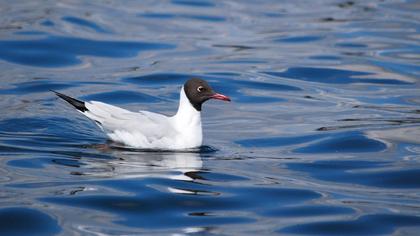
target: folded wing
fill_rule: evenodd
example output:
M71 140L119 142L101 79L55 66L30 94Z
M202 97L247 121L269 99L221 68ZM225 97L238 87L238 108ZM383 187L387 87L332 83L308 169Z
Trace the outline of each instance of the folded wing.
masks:
M132 112L128 110L104 103L95 101L84 102L70 97L66 95L53 91L58 96L69 103L87 117L96 122L97 125L101 127L112 140L126 144L135 147L144 147L155 148L170 147L177 133L170 124L170 119L163 115L146 111Z

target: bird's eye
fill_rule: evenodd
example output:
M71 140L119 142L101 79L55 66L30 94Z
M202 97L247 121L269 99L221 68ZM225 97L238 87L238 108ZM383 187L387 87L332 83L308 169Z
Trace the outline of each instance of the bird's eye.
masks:
M202 86L199 86L197 89L198 92L202 92L206 89Z

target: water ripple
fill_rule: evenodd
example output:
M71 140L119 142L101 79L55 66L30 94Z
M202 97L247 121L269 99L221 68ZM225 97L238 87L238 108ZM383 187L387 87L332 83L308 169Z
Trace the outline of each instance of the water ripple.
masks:
M287 234L342 235L416 235L420 228L419 211L420 148L419 31L419 4L415 1L360 1L320 0L316 6L299 1L216 1L212 0L126 1L58 1L52 4L36 1L2 1L0 9L0 107L3 111L0 116L0 232L9 235L262 235ZM59 90L83 100L99 100L135 111L145 109L171 115L176 111L180 88L187 79L196 77L208 80L215 90L233 98L231 103L208 102L201 113L205 146L183 151L133 149L109 140L94 123L58 99L49 90Z
M279 233L305 234L318 235L370 235L393 234L399 227L416 226L420 226L420 217L394 214L378 214L376 215L366 215L351 221L330 221L310 223L287 227L279 230ZM372 225L381 225L381 227L372 227Z
M109 31L95 23L88 20L76 17L70 16L65 16L67 17L62 17L62 20L66 21L70 23L74 24L78 26L86 27L96 31L96 32L103 33L109 33Z
M47 67L59 67L76 65L82 63L78 56L92 56L118 58L119 57L134 57L141 51L149 50L170 49L175 47L169 44L128 41L103 41L72 37L56 36L49 36L41 39L23 40L1 40L0 43L0 58L9 62L32 66Z
M4 208L0 209L0 229L2 234L11 235L31 235L35 234L44 235L54 235L59 234L61 230L59 226L57 221L50 216L40 211L34 209L14 207L15 208ZM25 222L25 227L22 227L22 222Z
M420 184L416 180L420 175L420 168L408 168L388 167L390 163L385 163L369 161L317 161L312 163L290 163L286 165L292 170L309 173L313 177L320 180L352 184L358 184L362 185L386 188L419 188Z
M384 78L372 78L366 77L374 75L372 73L356 71L345 70L328 68L321 68L299 67L292 67L294 68L289 68L284 72L278 72L268 71L264 73L279 77L301 80L305 81L322 83L335 84L367 83L377 84L394 85L410 84L409 82L392 79ZM357 78L362 76L364 78Z

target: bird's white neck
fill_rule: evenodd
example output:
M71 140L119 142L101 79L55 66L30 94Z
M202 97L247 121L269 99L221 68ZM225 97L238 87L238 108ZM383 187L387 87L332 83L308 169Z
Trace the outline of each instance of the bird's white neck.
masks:
M198 147L202 145L202 139L201 112L196 110L192 105L186 95L182 87L180 94L179 108L175 116L171 117L173 123L175 128L179 132L176 141L178 147L185 148L191 148Z
M197 126L201 128L201 112L196 110L190 102L186 95L183 87L182 86L180 93L179 107L177 112L175 116L174 117L178 126L181 127L190 127L192 126L197 127Z

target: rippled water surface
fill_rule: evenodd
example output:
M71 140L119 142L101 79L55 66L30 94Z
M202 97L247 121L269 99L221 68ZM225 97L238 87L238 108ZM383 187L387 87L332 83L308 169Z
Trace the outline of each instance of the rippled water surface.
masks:
M189 0L155 1L1 1L0 6L0 230L2 235L170 235L419 235L420 223L420 3L416 1L385 0L379 1L199 1ZM203 114L205 146L193 152L154 152L112 147L100 129L51 93L52 89L86 100L99 100L133 110L153 110L170 116L176 112L180 86L190 77L200 77L209 81L217 91L232 96L231 104L212 101L205 104Z

